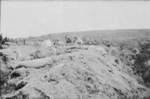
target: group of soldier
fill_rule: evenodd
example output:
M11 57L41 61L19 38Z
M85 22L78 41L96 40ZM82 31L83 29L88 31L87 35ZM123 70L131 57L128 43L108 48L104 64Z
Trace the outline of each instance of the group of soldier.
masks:
M65 43L59 40L56 40L54 43L54 45L83 45L84 43L82 39L77 36L69 37L70 36L65 36Z

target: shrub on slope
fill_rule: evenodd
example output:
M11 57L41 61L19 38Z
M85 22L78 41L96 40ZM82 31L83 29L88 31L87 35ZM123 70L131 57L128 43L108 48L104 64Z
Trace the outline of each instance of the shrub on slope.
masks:
M139 55L138 53L135 57L134 70L135 70L137 74L141 75L144 81L150 83L150 64L147 64L150 59L150 42L145 42L147 43L142 43L138 46L140 46L140 50Z

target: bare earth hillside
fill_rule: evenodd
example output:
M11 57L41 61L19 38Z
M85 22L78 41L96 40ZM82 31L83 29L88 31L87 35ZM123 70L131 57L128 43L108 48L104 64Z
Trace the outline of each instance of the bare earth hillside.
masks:
M114 45L112 43L108 46L107 44L101 42L101 44L97 45L72 45L58 46L54 45L50 46L45 46L37 45L34 39L38 40L43 37L35 38L30 39L30 44L11 44L4 49L0 49L1 82L0 80L1 88L1 99L149 99L150 95L150 88L144 84L142 78L134 72L132 61L134 60L129 58L134 53L128 49L132 48L132 44L128 44L127 38L135 42L133 44L137 47L138 41L132 39L137 38L143 41L142 39L149 38L150 34L149 30L140 31L144 33L143 35L138 32L138 38L135 33L131 34L123 34L125 33L118 34L120 30L118 32L113 34L118 35L118 40L123 40L121 37L125 39L124 44L120 41ZM94 36L89 31L86 35L82 32L79 36L83 38L92 38L98 39L100 36L96 31ZM107 32L103 37L104 42L105 37L110 40L115 39L115 36L111 36ZM63 39L63 35L62 37L54 36L58 39ZM76 33L72 35L77 35ZM115 45L119 44L118 46Z

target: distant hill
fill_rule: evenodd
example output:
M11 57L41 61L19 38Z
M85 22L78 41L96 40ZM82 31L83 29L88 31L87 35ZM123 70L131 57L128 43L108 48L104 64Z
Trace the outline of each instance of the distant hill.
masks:
M44 40L48 39L55 40L55 39L64 40L65 35L76 35L84 39L87 38L91 39L92 40L94 39L99 41L102 40L108 40L121 41L125 41L133 39L150 39L150 29L121 29L119 30L101 30L89 31L85 31L69 32L57 33L45 35L37 37L33 37L29 39L32 40Z

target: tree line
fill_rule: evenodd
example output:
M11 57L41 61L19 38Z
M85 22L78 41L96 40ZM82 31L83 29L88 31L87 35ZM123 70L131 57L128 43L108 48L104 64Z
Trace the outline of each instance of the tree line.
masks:
M1 33L0 36L0 49L3 49L2 45L5 45L7 41L8 42L12 42L14 40L7 37L3 37Z

